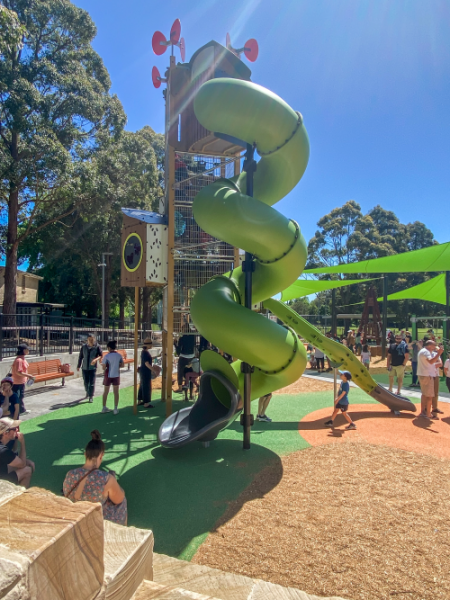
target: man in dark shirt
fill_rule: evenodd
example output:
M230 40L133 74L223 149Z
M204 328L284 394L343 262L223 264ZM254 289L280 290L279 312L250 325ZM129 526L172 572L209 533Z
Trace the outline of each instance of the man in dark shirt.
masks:
M35 469L34 463L26 458L26 448L24 436L19 430L20 425L20 421L5 417L0 419L0 479L6 480L18 485L28 488L30 484L31 477ZM10 449L10 443L16 440L20 443L20 452L18 454Z
M86 393L85 398L88 398L91 403L95 392L95 380L97 368L97 363L102 357L102 352L100 347L97 343L95 338L92 334L88 334L87 339L87 343L81 347L77 366L77 371L79 371L81 366L84 385Z
M409 351L407 345L400 335L402 334L395 334L395 343L389 345L387 360L387 367L389 374L389 391L393 393L394 377L397 376L397 395L401 395L401 389L404 377L405 368L409 358Z

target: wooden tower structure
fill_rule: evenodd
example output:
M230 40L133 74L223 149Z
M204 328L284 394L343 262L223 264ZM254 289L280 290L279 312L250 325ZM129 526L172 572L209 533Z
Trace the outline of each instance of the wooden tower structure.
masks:
M383 325L377 297L376 289L372 286L369 289L367 294L360 324L357 332L364 335L365 339L370 338L375 338L378 346L381 341L383 333Z
M198 226L193 217L192 206L194 198L201 189L221 177L232 177L240 173L241 154L244 148L239 141L205 129L198 121L195 115L193 105L196 93L206 81L219 77L231 77L249 81L251 72L231 47L225 47L213 40L195 52L189 62L177 63L173 54L173 45L182 47L177 43L164 40L164 36L157 31L152 41L155 54L162 54L157 45L172 45L172 53L169 66L162 78L155 66L152 73L153 83L158 88L162 82L167 83L163 93L165 100L166 137L165 196L160 203L159 211L167 220L167 257L167 284L164 288L163 305L163 342L162 363L163 371L162 398L166 403L166 415L172 414L172 384L174 343L179 334L199 335L190 319L190 303L195 292L213 276L227 272L239 265L239 250L209 235ZM174 22L170 38L178 42L179 34ZM184 39L181 53L184 61Z

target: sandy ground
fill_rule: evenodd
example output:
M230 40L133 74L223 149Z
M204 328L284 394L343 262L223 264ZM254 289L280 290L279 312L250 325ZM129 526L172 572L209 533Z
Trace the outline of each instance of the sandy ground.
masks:
M283 476L279 484L265 495L268 479L279 476L274 465L266 468L229 509L229 516L242 505L240 512L229 521L226 514L194 558L194 562L300 589L321 596L335 595L354 600L408 599L413 600L450 599L450 535L448 499L450 494L450 460L366 442L362 436L345 443L329 443L292 454L282 459Z

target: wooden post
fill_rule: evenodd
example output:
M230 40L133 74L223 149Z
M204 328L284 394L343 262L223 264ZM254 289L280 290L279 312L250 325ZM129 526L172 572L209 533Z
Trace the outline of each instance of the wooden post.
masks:
M140 297L140 288L136 286L135 291L135 313L134 336L134 382L133 411L134 415L137 415L137 398L138 374L137 370L138 366L137 362L138 360L138 348L139 326Z

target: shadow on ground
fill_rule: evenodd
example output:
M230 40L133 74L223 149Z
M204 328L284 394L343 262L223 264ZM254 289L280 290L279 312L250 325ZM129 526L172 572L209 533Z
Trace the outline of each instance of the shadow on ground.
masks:
M117 471L120 483L126 491L129 511L129 525L153 529L155 537L155 550L174 556L180 556L195 539L204 538L227 508L251 482L256 474L270 463L279 476L271 485L278 483L282 476L281 460L276 453L254 442L251 451L243 454L241 440L218 439L207 449L198 443L176 450L163 449L157 442L157 431L164 418L165 406L158 403L154 409L139 409L138 416L134 417L131 405L121 408L119 415L99 414L100 400L96 399L93 405L77 405L39 418L22 425L26 438L28 455L36 462L37 468L32 484L60 494L64 478L68 470L83 463L83 450L90 437L90 430L99 429L108 449L103 463ZM177 401L175 410L185 404ZM84 410L89 414L78 414Z

